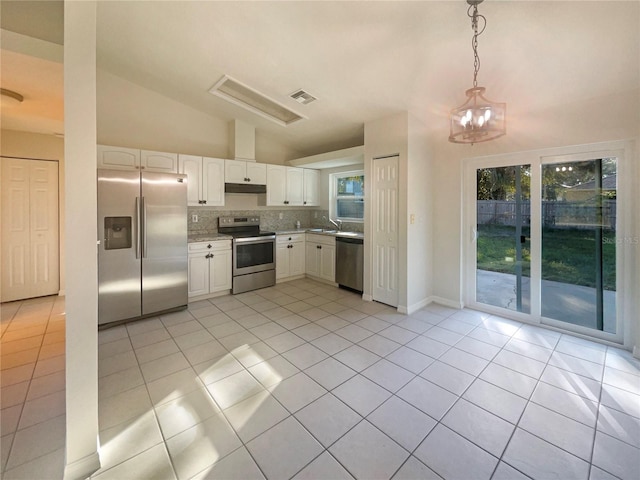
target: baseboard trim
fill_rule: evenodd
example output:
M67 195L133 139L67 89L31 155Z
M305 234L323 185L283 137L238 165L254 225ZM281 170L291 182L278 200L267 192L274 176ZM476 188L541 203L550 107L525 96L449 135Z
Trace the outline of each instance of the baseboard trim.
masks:
M430 303L432 302L431 297L426 297L420 301L411 305L407 307L407 314L410 315L415 312L426 306Z
M97 451L83 458L72 463L65 464L63 480L82 480L86 479L101 468L99 453Z
M442 297L436 296L432 296L430 297L429 298L429 303L435 303L448 307L457 309L461 309L464 308L464 304L462 302L458 301L458 302L447 299Z
M373 299L372 295L367 294L363 294L362 297L364 301L373 301Z

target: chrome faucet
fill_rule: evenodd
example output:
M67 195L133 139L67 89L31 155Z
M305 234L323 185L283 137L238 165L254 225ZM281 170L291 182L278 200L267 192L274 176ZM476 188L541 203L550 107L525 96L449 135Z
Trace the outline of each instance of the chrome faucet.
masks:
M338 219L335 220L335 221L330 218L327 220L336 227L338 231L341 231L342 227L342 220Z

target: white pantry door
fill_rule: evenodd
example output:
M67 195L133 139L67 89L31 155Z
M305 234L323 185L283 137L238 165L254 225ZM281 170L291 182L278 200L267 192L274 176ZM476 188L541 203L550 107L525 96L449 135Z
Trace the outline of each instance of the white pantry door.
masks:
M2 206L1 211L2 239L1 256L2 266L0 300L3 302L55 294L59 291L58 172L58 163L53 161L29 160L2 157L1 196Z
M374 159L373 164L373 234L373 299L391 306L397 307L399 294L398 289L398 175L399 156Z

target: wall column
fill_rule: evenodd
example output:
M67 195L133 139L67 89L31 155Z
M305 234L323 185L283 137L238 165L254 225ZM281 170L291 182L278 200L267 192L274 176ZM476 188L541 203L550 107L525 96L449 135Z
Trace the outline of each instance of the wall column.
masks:
M65 1L64 42L65 159L66 211L66 310L66 452L64 480L84 479L100 467L98 451L97 310L97 263L96 228L97 208L96 185L96 17L97 5L95 1Z

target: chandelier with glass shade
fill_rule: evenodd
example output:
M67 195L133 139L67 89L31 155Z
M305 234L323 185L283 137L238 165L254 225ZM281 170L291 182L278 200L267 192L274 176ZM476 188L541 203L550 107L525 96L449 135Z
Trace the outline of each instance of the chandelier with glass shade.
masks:
M454 143L471 144L493 140L506 134L506 103L499 103L493 102L484 97L485 87L478 87L477 80L480 63L478 52L478 36L484 32L486 25L486 18L478 12L478 5L484 0L466 0L469 5L467 15L471 18L473 31L472 44L474 59L474 66L473 87L465 91L467 99L464 104L451 110L450 117L450 130L449 141Z

